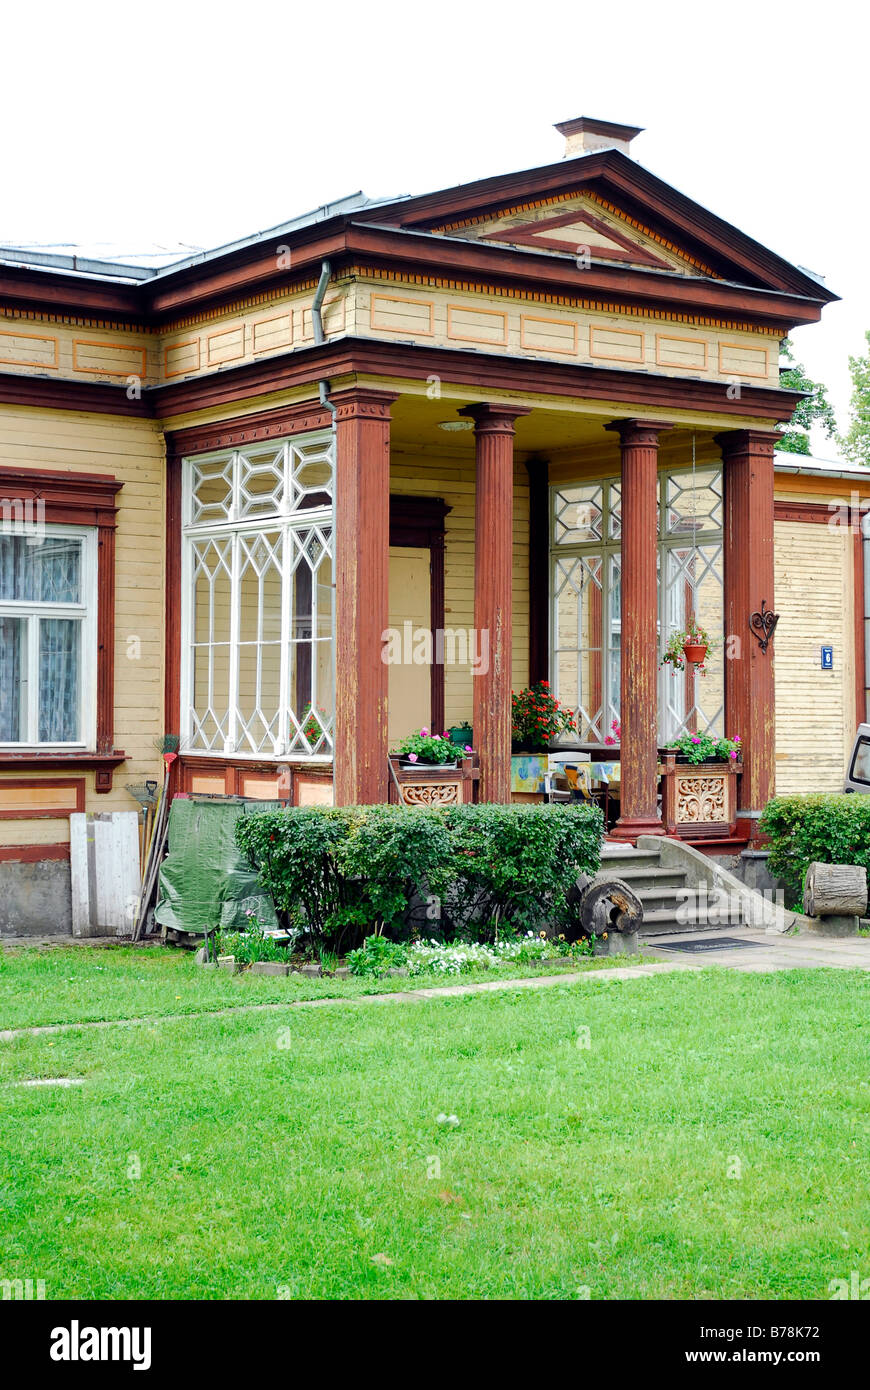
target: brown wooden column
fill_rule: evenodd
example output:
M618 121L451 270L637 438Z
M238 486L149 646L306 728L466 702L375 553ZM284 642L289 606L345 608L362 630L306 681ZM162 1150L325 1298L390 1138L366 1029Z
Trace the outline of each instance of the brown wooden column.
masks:
M473 742L480 758L479 800L486 802L510 802L511 738L512 587L513 573L513 439L515 418L529 413L528 408L478 404L459 412L474 419L476 448L475 557L475 626L478 636L478 651L483 652L482 642L488 640L488 660L473 677Z
M658 600L657 557L658 437L670 425L631 418L606 426L619 434L621 449L622 539L621 662L621 815L612 833L615 838L634 840L640 834L664 834L664 828L657 807L658 767L657 673L658 669Z
M336 394L335 563L336 603L335 649L336 697L334 772L334 796L336 805L380 803L388 801L388 666L382 659L384 635L388 625L390 406L396 395L357 388Z
M779 434L750 430L742 430L716 435L723 457L724 520L725 730L728 737L739 735L743 746L743 766L738 803L738 817L754 839L759 815L775 790L775 714L773 641L764 653L749 626L750 614L760 611L763 599L768 610L774 607L774 450Z

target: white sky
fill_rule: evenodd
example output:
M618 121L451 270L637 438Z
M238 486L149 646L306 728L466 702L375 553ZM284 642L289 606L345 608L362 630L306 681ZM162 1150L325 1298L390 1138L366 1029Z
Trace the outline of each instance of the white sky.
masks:
M868 254L868 6L736 0L715 9L678 0L657 7L631 0L591 7L559 0L533 7L446 0L421 6L387 1L304 6L260 0L224 6L154 0L145 6L83 1L7 9L2 19L3 137L0 188L0 245L77 243L104 254L133 254L161 247L209 247L271 226L360 187L370 196L421 192L561 158L564 143L551 124L581 114L644 126L631 151L644 166L788 259L822 274L844 301L825 310L822 323L795 334L798 355L812 375L826 381L843 427L849 396L847 353L860 353L870 321ZM815 452L833 458L834 446L815 438Z

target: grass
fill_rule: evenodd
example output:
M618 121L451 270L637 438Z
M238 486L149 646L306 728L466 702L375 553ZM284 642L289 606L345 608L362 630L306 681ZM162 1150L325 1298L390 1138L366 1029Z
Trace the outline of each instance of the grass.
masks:
M248 971L239 976L196 968L190 953L158 947L71 947L0 949L0 1030L60 1023L191 1014L249 1004L336 997L352 998L457 982L456 978L439 975L346 979L252 976ZM559 973L559 962L548 961L497 971L476 971L461 975L461 983L497 978L524 977ZM642 956L581 960L579 970L606 968L622 964L637 964Z
M91 1029L0 1044L0 1226L3 1232L0 1278L45 1278L48 1298L211 1298L828 1299L828 1280L868 1269L867 975L842 969L746 974L714 968L616 983L590 977L547 988L407 1003L155 1019L131 1029ZM215 979L176 956L111 951L103 968L128 1001L168 1013L216 1004L215 990L242 993L287 981ZM28 968L36 986L35 1009L46 1015L45 957L12 962L18 1004ZM14 1085L35 1077L82 1079L69 1089Z

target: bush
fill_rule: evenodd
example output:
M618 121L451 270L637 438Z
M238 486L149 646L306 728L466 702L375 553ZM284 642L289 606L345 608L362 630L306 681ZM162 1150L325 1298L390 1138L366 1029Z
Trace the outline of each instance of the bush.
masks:
M291 918L301 912L314 944L338 950L358 944L368 934L401 935L413 896L444 900L454 930L476 926L492 936L500 923L526 928L546 920L567 921L565 896L580 871L592 874L598 868L603 830L602 814L595 806L505 806L485 805L437 809L384 806L296 809L251 815L239 820L235 836L241 850L257 870L277 909Z
M239 847L258 872L263 885L271 893L277 910L291 918L302 909L305 928L317 944L339 951L359 942L369 931L398 930L411 897L421 885L438 895L450 875L451 841L442 816L436 811L385 806L297 809L251 815L238 822L236 836Z
M385 974L392 968L400 968L407 964L408 954L407 949L403 944L389 940L382 936L373 936L366 937L363 946L350 952L347 957L347 963L352 974L359 976L379 976Z
M472 805L453 808L446 813L457 856L454 881L446 906L456 928L470 930L475 923L485 938L493 936L503 920L515 928L532 929L546 921L558 925L568 922L566 896L581 871L592 876L599 868L604 826L601 810L592 804L527 806Z
M759 824L760 831L770 837L769 871L785 883L790 902L800 902L807 869L811 862L839 863L863 866L870 871L870 796L849 794L776 797L767 804Z

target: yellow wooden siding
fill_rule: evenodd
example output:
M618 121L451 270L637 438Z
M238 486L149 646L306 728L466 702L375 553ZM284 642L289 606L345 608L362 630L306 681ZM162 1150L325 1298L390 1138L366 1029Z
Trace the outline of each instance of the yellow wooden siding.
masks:
M784 521L775 523L775 609L781 614L773 645L776 685L776 791L781 794L842 791L844 772L855 728L853 592L853 537L849 531L813 523ZM834 645L834 669L826 672L820 667L820 649L823 644Z
M70 770L69 776L85 775L88 811L132 810L137 806L125 789L125 783L161 776L163 765L153 743L163 732L163 694L165 510L164 445L158 426L150 421L3 405L0 409L0 462L8 467L111 474L124 484L118 496L116 543L115 668L115 745L125 750L128 760L116 771L112 793L96 795L93 772ZM56 843L68 840L68 822L19 820L0 822L0 844ZM56 769L32 776L58 775Z
M392 493L442 498L451 509L445 521L445 627L470 631L474 628L474 525L475 467L473 457L436 459L392 451L390 485ZM517 459L514 472L513 623L512 685L515 690L528 684L528 634L529 612L528 568L528 477L524 464ZM469 664L445 664L445 715L447 726L472 720L472 678Z

